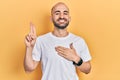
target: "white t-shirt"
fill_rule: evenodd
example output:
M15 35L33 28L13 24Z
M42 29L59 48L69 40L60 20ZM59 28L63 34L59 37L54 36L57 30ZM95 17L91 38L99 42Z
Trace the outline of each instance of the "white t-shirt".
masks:
M70 48L70 45L72 42L75 49L78 54L83 60L85 62L91 60L91 56L90 56L88 48L85 42L82 38L75 35L71 33L69 33L69 35L65 37L58 37L54 36L51 32L48 33L38 37L36 41L36 43L33 50L32 55L33 60L37 61L41 61L42 67L42 74L43 72L42 79L40 80L79 80L77 75L75 65L74 67L73 62L68 60L64 58L59 55L58 54L55 49L56 46L62 46L68 48Z

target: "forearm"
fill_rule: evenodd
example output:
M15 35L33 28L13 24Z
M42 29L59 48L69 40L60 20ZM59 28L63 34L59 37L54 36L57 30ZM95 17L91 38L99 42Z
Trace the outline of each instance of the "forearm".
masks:
M90 72L91 68L90 62L84 62L79 66L76 67L82 72L86 74L88 74Z
M75 66L82 72L88 74L90 72L91 68L91 66L90 61L86 61L88 62L84 62L79 66ZM76 63L78 63L79 62L81 58L77 56L74 61Z
M24 68L26 72L32 72L30 71L34 70L34 62L32 58L32 52L33 48L31 47L26 47L26 53L24 61Z

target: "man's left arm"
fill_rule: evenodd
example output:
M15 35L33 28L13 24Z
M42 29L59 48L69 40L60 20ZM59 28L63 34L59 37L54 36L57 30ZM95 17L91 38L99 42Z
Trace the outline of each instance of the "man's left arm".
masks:
M76 55L76 56L73 61L74 65L82 72L86 74L88 74L91 70L91 65L90 61L83 62L83 61L80 57Z
M58 54L66 59L74 62L76 67L82 72L88 74L90 72L91 68L91 66L90 61L83 61L81 57L80 59L80 55L79 57L78 55L74 47L73 48L73 44L74 43L70 44L70 48L66 48L61 46L57 46L55 49L58 53ZM78 64L78 65L77 66L77 64Z

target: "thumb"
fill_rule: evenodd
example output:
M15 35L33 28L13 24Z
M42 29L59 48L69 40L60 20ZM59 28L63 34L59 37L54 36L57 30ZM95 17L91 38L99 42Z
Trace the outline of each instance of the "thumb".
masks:
M70 45L71 50L72 49L74 49L73 44L72 42Z

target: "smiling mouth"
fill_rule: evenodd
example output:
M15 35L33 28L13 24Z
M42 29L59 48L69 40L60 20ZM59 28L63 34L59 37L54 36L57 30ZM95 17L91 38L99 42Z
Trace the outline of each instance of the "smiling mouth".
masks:
M64 23L66 21L64 20L59 20L60 23Z

